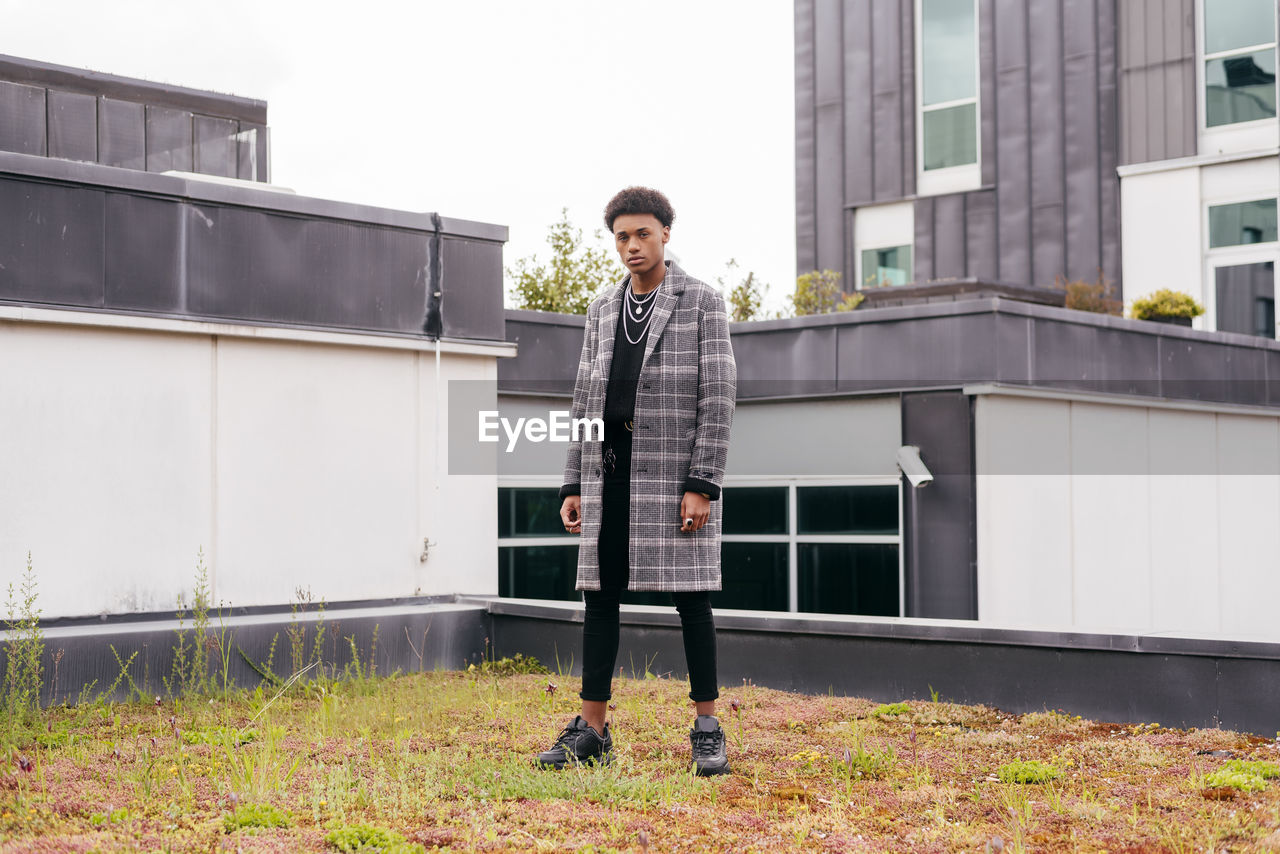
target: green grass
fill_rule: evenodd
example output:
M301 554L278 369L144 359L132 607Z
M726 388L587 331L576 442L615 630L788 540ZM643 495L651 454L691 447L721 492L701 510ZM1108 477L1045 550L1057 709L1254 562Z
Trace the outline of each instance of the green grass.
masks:
M540 673L528 659L464 671L359 678L298 686L271 702L275 690L178 701L84 704L46 709L0 752L0 850L341 851L503 850L690 851L982 850L998 835L1008 850L1252 850L1280 828L1280 786L1261 786L1278 772L1274 743L1218 729L1188 731L1098 723L1058 713L1011 715L987 707L916 701L889 716L875 703L854 697L806 696L746 685L722 687L719 708L734 773L701 779L690 771L688 733L694 713L685 680L619 677L613 685L614 764L544 772L532 761L578 710L576 677ZM1239 760L1223 761L1198 751L1230 751Z
M996 771L997 778L1003 783L1030 784L1042 784L1056 779L1061 775L1061 771L1056 767L1038 760L1011 762L1001 766Z

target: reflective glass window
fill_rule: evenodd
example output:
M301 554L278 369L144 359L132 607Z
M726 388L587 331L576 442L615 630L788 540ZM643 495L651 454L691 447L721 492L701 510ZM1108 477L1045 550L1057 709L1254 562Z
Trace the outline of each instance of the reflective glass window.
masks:
M726 541L721 545L722 590L710 593L712 608L725 608L785 611L789 610L788 569L788 546L786 542L738 542Z
M732 487L723 490L721 499L724 503L722 514L722 534L786 534L788 525L787 488L783 487Z
M885 248L863 250L861 254L861 263L862 287L870 287L904 285L912 281L912 246L898 246Z
M1211 248L1259 243L1273 242L1277 241L1277 199L1264 199L1239 203L1210 206L1208 210L1209 224L1209 244Z
M804 612L896 616L900 613L898 544L801 543L798 547L798 578L799 610Z
M1212 127L1271 118L1277 116L1275 26L1276 5L1274 0L1203 0L1204 45L1205 117L1206 127Z
M499 595L505 597L563 600L575 600L581 597L575 590L578 550L576 544L561 546L499 547Z
M898 486L841 486L801 487L797 489L797 514L798 534L835 534L896 535L898 531Z
M922 167L926 171L976 163L978 154L977 123L978 68L977 55L977 8L974 0L921 0L920 45L921 84L920 88L923 147Z
M1275 309L1275 276L1274 261L1219 266L1215 270L1217 330L1236 332L1272 339L1276 338Z
M1210 54L1257 45L1274 41L1276 0L1203 0L1205 19L1204 33L1205 53Z
M562 503L556 488L505 488L498 489L498 537L514 537L577 536L566 534L559 513Z

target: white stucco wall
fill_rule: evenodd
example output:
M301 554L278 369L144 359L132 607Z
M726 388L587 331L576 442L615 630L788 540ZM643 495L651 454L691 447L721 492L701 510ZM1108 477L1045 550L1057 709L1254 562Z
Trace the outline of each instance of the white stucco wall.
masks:
M48 320L60 314L46 311L39 321L8 314L0 322L0 588L18 580L31 551L44 617L173 610L179 595L192 589L198 549L203 549L215 600L239 606L288 603L300 586L329 601L465 592L496 593L496 478L447 474L447 419L442 411L437 435L436 358L429 344L361 335L291 333L275 340L251 328L165 322L138 329L117 318L107 327ZM496 356L479 347L440 355L441 384L453 379L496 380ZM427 562L419 561L424 537L434 542Z
M1280 641L1273 603L1280 597L1280 416L1094 402L986 394L977 396L975 410L977 493L979 618L983 623L1092 631L1222 636Z

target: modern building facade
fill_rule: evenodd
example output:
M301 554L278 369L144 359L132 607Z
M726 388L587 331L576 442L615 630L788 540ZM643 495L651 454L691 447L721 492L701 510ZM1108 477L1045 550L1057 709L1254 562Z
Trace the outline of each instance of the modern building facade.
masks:
M1280 186L1275 74L1277 3L1262 0L796 0L797 261L799 270L835 268L859 288L970 278L1050 289L1058 281L1107 279L1128 301L1164 287L1191 293L1207 307L1196 327L1275 338L1276 193Z
M181 596L190 602L199 554L209 574L211 603L286 608L300 589L331 602L496 591L494 481L480 477L449 477L446 466L448 382L463 379L494 382L497 360L515 353L503 337L501 253L506 227L299 196L269 183L266 107L262 102L0 57L0 491L0 587L19 580L29 552L40 583L40 606L47 618L173 613Z

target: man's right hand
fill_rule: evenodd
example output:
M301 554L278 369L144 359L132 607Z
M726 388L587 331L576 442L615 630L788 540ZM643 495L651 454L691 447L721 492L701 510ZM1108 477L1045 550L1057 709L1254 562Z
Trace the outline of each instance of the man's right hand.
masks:
M581 498L577 495L570 495L564 499L560 513L566 531L573 533L581 533Z

